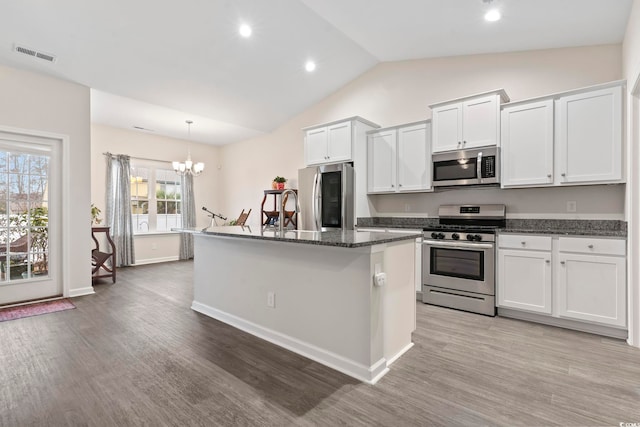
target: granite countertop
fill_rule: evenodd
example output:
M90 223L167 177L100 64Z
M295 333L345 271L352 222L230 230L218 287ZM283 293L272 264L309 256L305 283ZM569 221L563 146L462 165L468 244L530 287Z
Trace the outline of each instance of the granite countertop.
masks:
M499 233L547 234L563 235L594 236L627 238L627 222L618 220L574 220L552 219L507 219L506 227L497 229ZM438 218L394 217L372 217L368 218L358 218L358 227L365 228L394 228L421 229L436 228L439 224Z
M353 230L320 232L299 230L287 230L281 235L279 231L271 228L240 226L221 226L204 229L195 228L177 229L172 230L208 236L214 236L275 241L349 248L363 247L406 240L411 240L422 237L422 233L394 233L357 231Z

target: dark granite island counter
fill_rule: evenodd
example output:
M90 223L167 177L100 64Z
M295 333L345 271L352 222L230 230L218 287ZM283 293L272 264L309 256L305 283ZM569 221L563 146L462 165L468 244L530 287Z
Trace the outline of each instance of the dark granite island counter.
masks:
M394 234L373 232L339 231L325 232L264 230L245 227L214 227L204 231L180 230L194 233L194 297L192 309L262 338L368 383L374 383L386 373L390 364L412 347L411 334L415 328L415 294L414 285L415 257L414 242L422 235L413 233Z

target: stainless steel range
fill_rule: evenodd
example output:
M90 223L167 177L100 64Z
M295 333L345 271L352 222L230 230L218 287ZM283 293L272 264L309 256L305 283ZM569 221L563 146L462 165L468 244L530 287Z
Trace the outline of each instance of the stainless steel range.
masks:
M439 225L424 230L422 273L422 297L424 303L443 306L493 316L495 315L495 229L506 225L505 205L444 205L439 207Z

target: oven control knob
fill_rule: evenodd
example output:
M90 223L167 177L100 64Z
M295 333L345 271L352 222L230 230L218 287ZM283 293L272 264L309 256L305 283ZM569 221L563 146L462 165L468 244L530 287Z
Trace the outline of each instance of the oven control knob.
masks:
M452 239L455 240L459 240L460 237L458 233L453 233L451 236Z
M474 240L479 242L482 241L482 237L481 235L477 235L477 233L474 237Z
M467 233L466 238L469 241L473 241L475 239L474 235L470 234L468 234Z
M436 239L438 238L438 234L434 232L431 233L431 238Z
M442 233L438 233L437 237L435 238L440 239L444 239L445 237L446 236Z

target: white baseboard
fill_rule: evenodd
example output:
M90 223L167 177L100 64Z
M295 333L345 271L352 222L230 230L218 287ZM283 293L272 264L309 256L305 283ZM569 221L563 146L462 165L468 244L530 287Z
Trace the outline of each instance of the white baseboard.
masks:
M70 297L77 297L87 295L95 294L95 292L92 286L87 287L74 289L70 289L67 296Z
M410 343L393 356L388 359L387 362L387 366L390 366L404 354L414 346L414 342L410 342Z
M134 266L137 266L150 264L168 262L173 261L177 261L179 260L179 256L169 256L171 257L150 258L151 259L136 260Z
M627 328L619 328L593 324L569 319L564 319L522 311L516 309L502 308L498 307L497 312L497 316L513 318L520 320L535 322L557 327L574 330L626 340L628 336Z
M223 322L258 337L308 358L359 380L369 384L374 384L388 372L387 362L383 357L372 365L368 367L339 355L320 348L311 344L259 325L201 303L193 301L191 308L198 312Z

